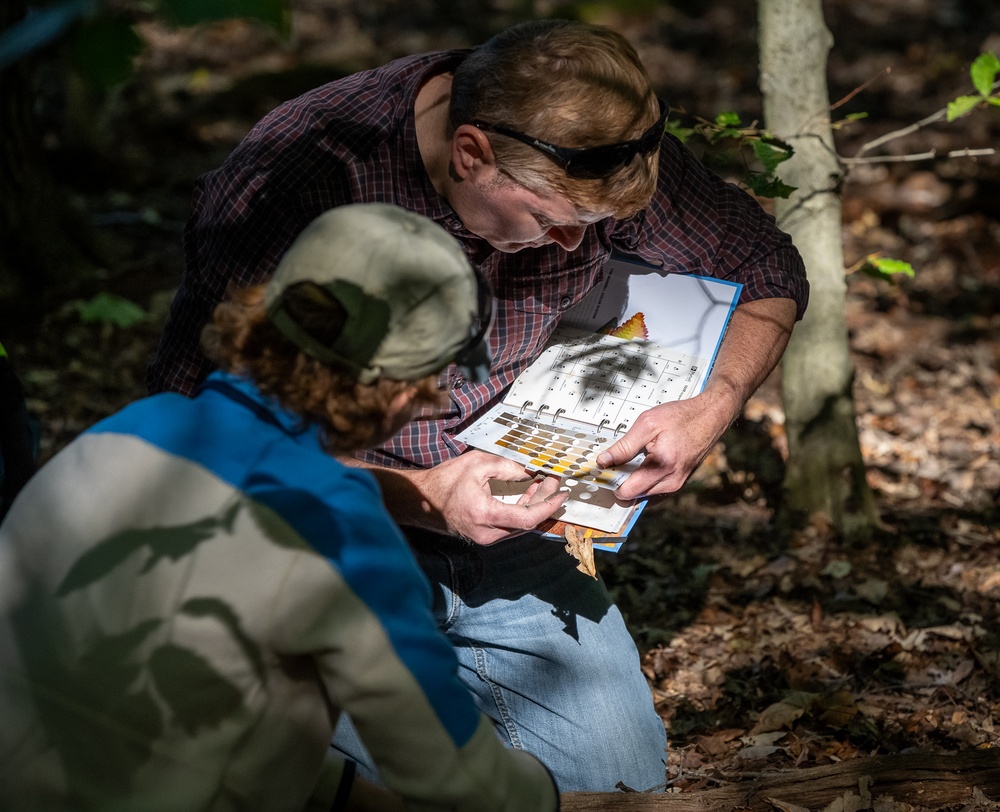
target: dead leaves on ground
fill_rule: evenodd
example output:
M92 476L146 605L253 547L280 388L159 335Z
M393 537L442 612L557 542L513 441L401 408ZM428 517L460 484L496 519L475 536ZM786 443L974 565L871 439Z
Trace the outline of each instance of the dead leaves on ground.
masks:
M652 514L661 517L670 544L699 544L697 553L674 557L678 580L716 560L703 588L681 599L699 604L689 622L677 625L670 639L648 649L642 661L657 706L671 733L670 772L678 788L712 785L705 776L734 779L765 769L820 765L877 753L895 753L914 748L942 751L1000 746L1000 627L995 576L1000 570L1000 530L963 519L944 523L945 534L935 541L886 538L881 545L846 550L828 532L804 532L785 549L758 539L756 546L732 540L670 521L662 507ZM629 594L621 581L644 577L622 561L606 570L615 594ZM633 625L642 604L625 604ZM650 544L648 518L641 544Z

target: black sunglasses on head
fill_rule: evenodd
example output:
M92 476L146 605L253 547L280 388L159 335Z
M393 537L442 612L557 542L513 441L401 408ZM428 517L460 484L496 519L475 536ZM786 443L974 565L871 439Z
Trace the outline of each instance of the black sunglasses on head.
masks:
M638 139L606 145L578 148L560 147L501 125L474 120L471 124L486 132L493 132L516 140L541 152L557 164L571 177L586 179L606 178L629 163L639 154L647 157L657 150L660 144L669 112L669 106L659 99L661 114L657 122Z

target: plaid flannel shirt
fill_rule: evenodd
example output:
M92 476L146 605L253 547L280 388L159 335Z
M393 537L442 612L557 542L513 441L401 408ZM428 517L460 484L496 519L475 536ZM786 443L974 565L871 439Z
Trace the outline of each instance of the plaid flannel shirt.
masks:
M450 406L436 419L415 420L383 447L363 454L365 460L392 467L429 467L466 450L453 437L498 399L520 373L540 353L564 311L582 298L600 278L601 269L613 251L628 254L676 273L696 273L742 282L742 302L778 296L795 300L800 318L809 295L804 266L790 240L750 196L708 171L675 139L666 135L661 148L658 191L647 208L627 221L605 220L588 227L581 245L570 253L555 245L505 255L466 230L446 201L436 193L425 170L417 146L413 108L418 90L430 76L453 70L468 51L448 51L407 57L330 83L279 106L258 123L221 167L203 176L196 187L193 212L184 234L186 269L148 378L149 390L191 393L212 367L198 350L199 332L229 288L264 282L302 228L331 207L356 202L389 202L432 218L460 240L469 258L493 284L497 297L497 319L489 341L495 360L489 381L474 385L451 373L453 386Z

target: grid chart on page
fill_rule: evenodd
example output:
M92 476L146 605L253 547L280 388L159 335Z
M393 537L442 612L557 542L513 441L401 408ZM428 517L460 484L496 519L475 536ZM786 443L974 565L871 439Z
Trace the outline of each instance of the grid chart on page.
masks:
M575 331L565 331L562 343L549 347L529 371L516 382L505 399L508 403L521 405L540 416L545 412L553 419L558 413L595 427L597 433L608 431L616 434L628 428L639 414L659 404L683 399L695 393L706 364L705 360L645 342L628 341L604 335L579 334Z

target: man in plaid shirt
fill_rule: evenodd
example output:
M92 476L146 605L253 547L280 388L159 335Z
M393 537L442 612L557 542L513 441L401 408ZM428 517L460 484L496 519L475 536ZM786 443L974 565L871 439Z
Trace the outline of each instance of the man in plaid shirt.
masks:
M553 770L561 791L609 791L619 782L641 791L664 784L665 733L640 670L635 645L602 583L579 573L560 545L531 534L554 483L541 485L529 510L492 499L489 481L527 478L517 463L465 447L455 436L494 403L541 350L563 313L593 288L611 251L626 253L671 272L710 275L744 283L743 292L705 390L694 398L651 408L599 462L618 465L645 450L645 462L617 491L623 500L676 491L707 454L777 362L809 293L801 259L789 239L749 196L705 170L678 141L662 134L666 115L633 48L621 36L601 27L563 21L541 21L514 26L475 50L420 54L332 82L280 106L257 124L222 167L200 178L185 238L186 271L149 376L150 390L194 391L211 367L197 351L199 332L230 284L249 285L264 280L304 225L329 208L355 202L388 201L429 217L453 234L496 291L496 322L490 339L495 364L486 384L474 384L451 371L451 408L412 423L387 443L356 461L375 470L389 509L404 529L435 590L438 620L456 647L466 683L507 743L536 754ZM336 747L368 764L349 726L341 725Z

